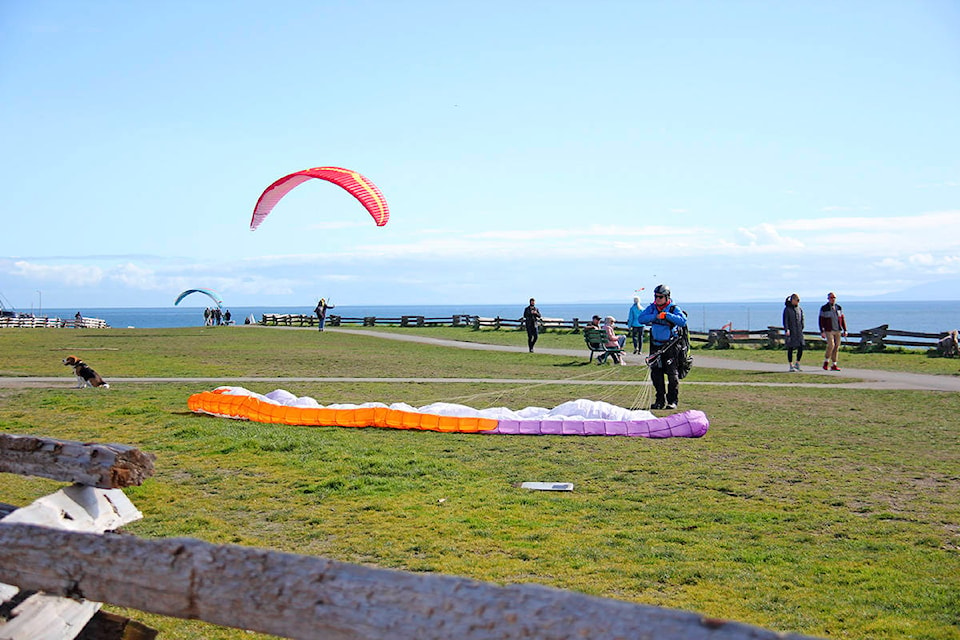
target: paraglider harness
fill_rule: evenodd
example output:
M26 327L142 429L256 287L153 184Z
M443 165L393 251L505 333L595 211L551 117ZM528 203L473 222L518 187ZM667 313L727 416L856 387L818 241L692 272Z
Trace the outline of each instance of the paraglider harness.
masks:
M685 378L691 370L693 363L693 358L689 355L690 347L689 333L688 326L676 327L676 333L668 342L645 358L647 366L662 366L672 364L676 358L679 379ZM677 310L675 305L671 305L670 312L675 314ZM683 315L687 316L686 311L680 310Z

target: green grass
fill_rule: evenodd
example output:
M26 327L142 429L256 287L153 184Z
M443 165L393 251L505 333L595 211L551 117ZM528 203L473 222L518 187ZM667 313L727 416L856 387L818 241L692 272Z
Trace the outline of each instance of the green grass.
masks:
M370 376L640 380L642 368L582 366L586 358L458 350L326 332L249 328L209 329L72 331L0 330L0 370L5 375L62 375L64 388L0 390L0 429L7 432L136 445L157 455L157 474L142 486L125 491L146 516L125 530L144 537L190 536L214 542L249 545L421 572L447 573L500 583L533 582L624 600L681 608L780 630L841 638L960 639L960 430L956 425L960 399L945 392L843 390L827 383L815 388L682 386L681 405L706 411L712 424L702 439L666 439L484 436L384 430L269 426L194 415L186 409L186 397L212 384L118 384L109 390L74 390L60 358L73 351L110 376ZM246 383L255 392L282 388L326 402L468 400L473 405L548 406L580 396L630 405L639 388L521 384L292 382L288 384ZM255 634L128 611L120 611L161 630L164 638L249 638ZM3 474L0 501L22 505L59 487L58 482ZM574 482L576 491L561 494L530 492L513 487L526 479ZM865 354L910 371L932 358L916 353ZM744 372L697 369L690 375L731 382L757 379ZM460 338L523 341L519 334L450 329ZM547 333L541 345L578 347L582 338ZM783 374L761 378L813 381L824 377ZM767 351L742 351L739 358L767 358Z

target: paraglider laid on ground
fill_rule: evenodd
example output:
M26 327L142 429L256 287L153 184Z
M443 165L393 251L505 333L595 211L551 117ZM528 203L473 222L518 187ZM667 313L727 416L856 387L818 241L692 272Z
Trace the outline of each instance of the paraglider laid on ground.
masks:
M372 217L378 227L386 225L389 219L389 211L385 198L376 185L364 176L354 171L338 167L317 167L292 173L277 180L263 191L257 202L250 223L250 229L255 230L284 196L297 186L312 179L318 179L328 181L344 189L358 200Z
M710 427L706 415L702 411L691 410L659 418L644 410L631 410L603 402L580 399L564 403L552 409L530 407L517 411L501 408L479 410L459 404L437 403L417 408L401 403L388 405L380 403L320 405L314 398L296 396L280 388L264 396L243 388L225 386L189 396L188 406L193 412L263 423L311 426L372 427L466 433L521 435L614 435L654 438L681 437L702 437Z
M208 289L201 289L189 289L182 292L177 298L175 302L175 306L179 304L186 297L194 293L201 293L211 298L215 302L218 307L223 305L223 301L219 294L212 290Z

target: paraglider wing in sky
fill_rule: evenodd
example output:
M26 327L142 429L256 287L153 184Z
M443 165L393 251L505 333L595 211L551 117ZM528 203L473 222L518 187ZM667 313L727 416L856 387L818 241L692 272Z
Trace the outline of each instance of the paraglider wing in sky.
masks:
M293 173L279 179L269 186L261 195L255 207L250 224L250 230L256 229L280 200L295 187L311 179L319 179L331 182L344 189L358 200L371 215L377 226L384 226L389 218L389 211L385 198L375 184L357 172L339 167L317 167Z
M218 307L223 304L221 297L214 291L207 289L188 289L180 294L175 301L175 306L179 304L185 297L194 293L201 293L207 295L215 302Z

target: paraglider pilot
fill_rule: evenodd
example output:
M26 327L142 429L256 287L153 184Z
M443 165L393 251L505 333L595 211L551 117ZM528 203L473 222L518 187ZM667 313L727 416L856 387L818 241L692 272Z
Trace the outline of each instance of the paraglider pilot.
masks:
M637 319L639 323L651 325L650 355L664 348L678 333L678 328L686 326L687 320L683 311L672 302L670 288L662 283L654 289L655 300L643 310ZM650 363L651 379L657 395L650 409L677 409L679 390L679 347L675 345ZM665 389L664 379L665 375L669 384Z

